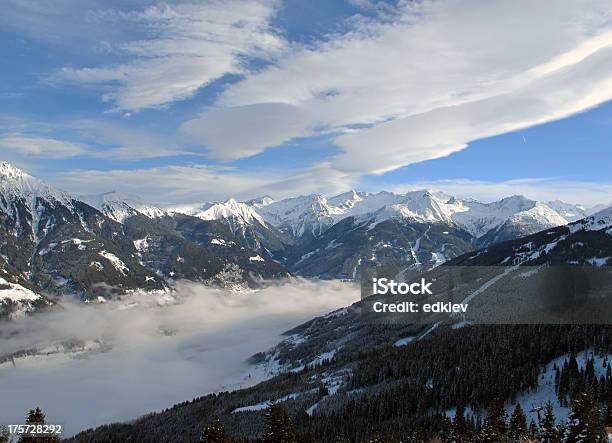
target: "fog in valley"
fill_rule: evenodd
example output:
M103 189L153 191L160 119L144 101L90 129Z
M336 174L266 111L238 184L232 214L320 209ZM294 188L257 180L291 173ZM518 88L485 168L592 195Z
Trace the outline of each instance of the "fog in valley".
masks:
M254 353L268 349L282 339L280 334L302 322L358 301L359 289L347 283L293 280L257 291L245 293L232 293L189 282L179 283L172 295L130 295L119 301L90 304L64 302L52 311L0 325L0 355L26 349L35 349L37 353L0 364L0 416L4 423L22 423L29 408L40 406L47 415L48 422L63 424L66 436L87 428L110 422L128 420L210 392L233 389L256 382L266 376L264 372L246 364L245 360ZM61 343L74 343L74 347L67 351L61 347Z

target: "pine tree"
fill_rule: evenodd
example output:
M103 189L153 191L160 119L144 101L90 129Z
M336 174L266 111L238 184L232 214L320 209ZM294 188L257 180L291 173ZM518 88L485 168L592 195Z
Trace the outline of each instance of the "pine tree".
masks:
M55 435L43 436L29 436L23 435L19 438L18 443L53 443L60 442L59 437ZM39 407L35 408L37 409L30 410L26 418L26 424L45 425L45 415Z
M519 442L527 440L528 434L527 423L525 414L519 402L516 405L510 421L509 432L508 434L511 440Z
M265 415L266 430L264 437L264 443L295 443L296 439L292 424L287 412L279 403L272 403L267 409Z
M612 400L611 400L607 402L605 410L604 419L604 426L612 426Z
M467 424L465 418L465 411L463 406L460 402L457 406L455 416L451 426L450 439L450 443L462 443L468 441L468 429Z
M218 419L217 419L210 423L209 423L203 432L200 441L204 443L227 443L232 442L230 438L227 434L225 427L222 422Z
M539 431L538 427L534 421L532 419L529 426L529 436L531 440L533 440L537 439L540 431Z
M596 409L592 395L588 391L578 395L573 403L565 438L565 443L594 443L607 441L601 421L598 410Z
M504 440L506 436L507 426L506 420L507 418L507 413L504 407L503 400L498 396L492 403L488 410L488 414L481 432L481 441L484 442L498 443Z
M1 427L0 425L0 443L8 443L10 440L10 434L8 429L6 426L2 425Z
M558 430L555 423L556 419L554 413L554 408L552 402L548 401L545 406L544 412L544 416L541 421L540 426L540 433L539 437L542 443L553 443L559 441L559 435Z

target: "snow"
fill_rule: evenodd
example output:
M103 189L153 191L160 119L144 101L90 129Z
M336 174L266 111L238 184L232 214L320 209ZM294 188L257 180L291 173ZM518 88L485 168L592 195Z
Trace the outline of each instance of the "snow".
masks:
M64 244L70 243L71 244L76 245L79 250L85 250L87 249L85 244L90 242L93 240L84 240L77 238L73 238L71 239L62 241L61 243Z
M167 209L174 213L181 213L197 217L203 220L215 220L232 219L239 225L231 227L235 230L238 227L245 226L254 222L258 222L265 227L266 223L261 215L251 206L231 198L224 202L206 203L198 205L176 206Z
M128 218L135 215L141 214L151 218L158 218L166 215L166 211L151 205L147 204L138 197L114 191L108 193L93 195L82 195L78 198L117 222L122 223Z
M10 283L6 280L0 276L0 285L3 287L9 286L5 289L0 289L0 302L4 302L5 300L9 300L15 302L19 302L27 300L31 301L35 301L41 298L41 296L30 290L18 284Z
M40 250L38 253L41 256L45 255L52 251L57 245L57 243L50 243L48 246Z
M270 400L266 400L266 401L258 403L253 405L236 408L231 412L234 413L247 412L264 410L268 408L268 407L274 403ZM314 391L309 391L305 392L291 393L280 398L275 402L283 402L288 400L297 398L303 395L313 392Z
M138 252L145 252L149 250L150 244L150 240L149 236L144 237L146 238L142 238L139 240L133 240L134 246Z
M10 318L14 319L25 316L26 313L33 311L32 303L40 300L42 296L16 283L10 283L0 276L0 305L9 303L13 304L17 304L17 309L11 313Z
M581 230L593 231L606 230L607 234L612 234L612 206L591 216L570 225L570 232L574 233Z
M16 222L16 235L21 232L28 231L32 234L35 244L38 245L42 239L39 235L40 229L40 219L46 205L52 207L59 205L65 205L69 210L74 211L72 204L73 198L67 193L57 189L42 181L31 176L7 162L0 162L0 195L4 198L0 198L0 210ZM20 203L24 205L29 213L29 219L23 220L18 209ZM43 237L51 229L52 225L48 224L42 229Z
M69 206L73 198L67 193L57 189L38 179L31 176L7 162L0 162L0 192L6 196L11 197L22 198L27 201L31 200L35 197L39 197L51 202L60 202ZM31 205L31 214L35 213L33 205ZM5 210L8 208L1 208Z
M336 353L338 349L333 349L331 350L320 354L311 361L308 365L309 366L315 366L333 358Z
M249 257L249 261L252 262L265 262L265 259L258 255L254 256Z
M528 422L533 419L537 424L538 420L537 413L534 409L544 406L549 400L553 404L554 414L558 423L566 420L571 408L560 406L555 390L555 375L554 366L561 367L570 356L566 354L551 361L543 368L539 376L538 385L538 389L534 391L529 391L521 393L517 398L523 407L527 416ZM589 349L578 354L576 357L579 369L585 368L588 359L594 358L594 367L597 377L605 376L606 370L603 364L604 358L594 353ZM507 409L512 410L512 404L506 404ZM608 360L612 359L612 354L607 355Z
M312 251L301 256L300 259L293 265L295 266L299 264L316 254L319 250L318 247L316 250Z
M323 318L327 319L336 318L343 316L347 314L348 314L348 308L345 307L338 310L332 312L324 316Z
M570 222L576 221L590 215L590 211L583 206L570 204L559 200L552 201L546 202L546 205L556 211L557 213Z
M96 268L97 270L101 271L105 268L104 267L100 262L96 261L92 261L89 266L92 267Z
M460 304L469 304L469 302L492 286L500 280L518 268L518 264L507 268L501 273L490 279L469 295L462 300ZM456 315L455 313L451 315Z
M441 323L442 322L437 322L434 324L423 333L418 339L419 340L421 340L427 336L435 330Z
M127 275L124 273L130 269L125 265L125 263L115 255L107 251L102 251L97 254L108 260L114 268L118 271L123 275Z
M528 424L533 420L535 423L539 423L537 410L543 408L549 400L552 404L555 418L557 423L565 423L571 408L560 406L555 390L555 367L562 367L569 357L569 354L566 354L554 359L542 367L538 376L538 388L535 390L522 392L518 394L514 402L506 402L505 407L510 415L513 410L516 402L520 403L525 412ZM602 358L599 354L594 354L592 350L588 349L576 355L576 359L579 369L585 369L587 360L593 357L595 373L597 377L605 376L606 372L606 368L603 363L606 357ZM466 417L482 417L482 411L475 411L469 406L465 406L465 413ZM445 412L445 415L453 420L456 412L454 408ZM612 354L608 354L606 359L611 360Z
M357 224L369 223L371 229L384 220L397 219L425 223L444 223L454 225L467 231L476 237L480 237L494 229L498 229L506 223L518 225L528 234L552 227L564 225L573 220L571 216L565 217L571 205L557 203L554 207L519 196L514 196L490 203L482 203L475 200L463 200L438 192L422 190L399 194L384 191L377 193L368 193L352 191L328 198L316 194L275 201L264 206L252 205L266 221L275 226L299 236L309 233L316 236L335 223L347 217L355 217ZM562 215L561 208L565 208Z
M222 239L213 238L210 242L210 244L220 245L223 246L227 246L231 243L233 243L234 242L229 242L229 243Z
M394 343L394 346L397 347L404 346L408 344L413 342L415 339L415 337L411 336L407 337L405 337L398 340Z
M587 260L586 261L592 265L595 266L599 267L607 265L607 264L612 258L611 256L607 257L595 258L591 258Z

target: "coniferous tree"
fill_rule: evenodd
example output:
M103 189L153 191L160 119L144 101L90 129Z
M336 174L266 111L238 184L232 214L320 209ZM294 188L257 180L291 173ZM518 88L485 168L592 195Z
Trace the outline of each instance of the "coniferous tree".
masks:
M554 408L552 402L548 401L545 406L544 415L541 421L540 426L540 432L539 437L542 443L553 443L559 441L560 437L558 429L555 422L556 420L554 413Z
M603 421L604 426L608 426L608 427L612 426L612 400L609 400L606 405L604 417L604 423Z
M499 443L505 439L507 431L507 425L506 421L507 417L507 413L504 407L503 400L499 396L494 399L489 408L487 417L483 426L481 433L481 441L484 442Z
M465 419L465 411L463 406L460 402L457 406L455 416L451 426L450 439L451 443L461 443L466 442L469 440L467 423Z
M222 422L218 418L212 422L208 424L202 434L202 436L200 441L204 443L230 443L231 440L226 431L225 427Z
M514 411L511 417L510 422L508 435L512 441L521 442L527 440L528 436L527 422L525 414L519 402L515 407Z
M7 443L9 442L10 434L8 429L6 426L2 425L1 427L0 425L0 443Z
M272 403L267 409L265 415L266 430L264 436L264 443L295 443L296 439L292 424L287 412L279 403Z
M532 441L533 440L537 439L540 431L539 431L538 427L534 421L535 420L531 420L529 427L528 434L529 432L529 437Z
M60 442L60 438L56 435L40 436L31 436L23 435L19 438L18 443L53 443ZM38 406L36 409L30 410L26 418L26 424L37 425L45 425L45 415Z
M593 396L588 392L583 392L577 396L572 405L572 410L569 417L567 430L565 433L565 443L596 443L606 441L603 425L601 423L601 418L593 400Z

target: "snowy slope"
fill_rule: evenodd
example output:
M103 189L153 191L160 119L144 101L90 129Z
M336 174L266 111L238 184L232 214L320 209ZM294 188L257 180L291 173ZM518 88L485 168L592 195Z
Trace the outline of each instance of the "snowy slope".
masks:
M0 162L0 193L3 198L0 202L4 210L10 209L7 206L10 201L16 199L22 199L30 200L35 197L43 198L51 202L59 202L65 204L69 204L72 199L68 193L54 188L39 179L35 178L7 162Z
M15 235L26 233L32 236L34 241L38 243L40 231L46 231L50 226L43 225L39 226L41 219L41 214L45 209L60 206L66 207L69 211L73 211L72 198L68 193L54 188L42 181L33 177L21 170L6 162L0 162L0 211L8 216L13 223L11 227Z
M606 233L612 235L612 214L612 207L610 207L579 221L574 223L570 227L570 229L573 233L579 230L596 231L605 230Z
M15 318L20 317L28 313L33 311L38 304L49 304L49 302L42 296L19 284L9 282L0 276L0 312L10 309L8 313L9 318Z
M258 211L268 223L298 238L306 235L314 237L319 235L341 218L345 211L330 204L325 197L318 195L306 195L272 202L265 206L257 208Z
M534 233L551 227L563 225L574 220L579 212L579 207L555 201L556 209L546 203L537 202L521 196L512 196L493 203L483 203L468 199L460 199L438 192L424 190L398 194L384 191L377 193L368 193L352 191L328 198L318 195L303 196L276 201L265 205L254 207L268 222L298 237L308 234L318 236L332 225L347 217L355 217L360 223L369 221L377 223L393 218L422 223L444 223L456 226L479 238L505 225L505 231L513 230L523 235Z
M156 218L166 215L166 211L151 205L147 204L138 197L113 191L108 193L93 195L82 195L78 198L121 224L128 218L134 215L142 214L150 218Z
M232 198L226 200L228 201L215 203L206 209L204 209L191 214L204 220L216 220L234 218L240 223L246 224L250 224L254 222L258 222L265 226L266 221L258 214L254 208L245 203L239 202Z

